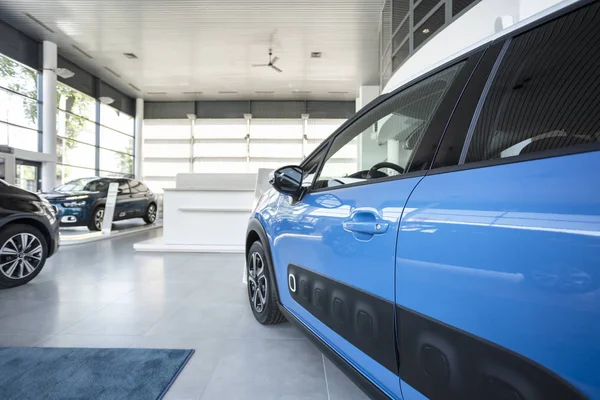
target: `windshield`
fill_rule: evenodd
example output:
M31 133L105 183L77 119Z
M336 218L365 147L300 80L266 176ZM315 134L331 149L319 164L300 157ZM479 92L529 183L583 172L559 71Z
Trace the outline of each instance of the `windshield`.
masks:
M96 179L94 178L82 178L84 179L79 179L71 181L67 183L56 188L55 187L55 191L60 192L64 192L83 191L88 183Z

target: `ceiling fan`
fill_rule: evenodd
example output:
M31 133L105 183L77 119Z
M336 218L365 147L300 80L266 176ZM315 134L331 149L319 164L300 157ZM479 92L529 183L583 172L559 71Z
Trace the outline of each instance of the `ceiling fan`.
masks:
M275 56L276 57L272 57L272 50L273 49L269 48L269 63L267 64L252 64L252 67L270 67L277 71L278 72L283 72L281 69L274 65L279 59L279 57Z

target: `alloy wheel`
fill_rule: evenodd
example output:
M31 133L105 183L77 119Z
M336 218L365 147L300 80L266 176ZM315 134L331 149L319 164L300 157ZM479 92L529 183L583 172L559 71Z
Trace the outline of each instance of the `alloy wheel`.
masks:
M43 247L40 241L35 235L28 233L20 233L11 237L4 243L0 249L0 273L10 279L21 279L33 274L42 262L43 254Z
M104 214L104 209L100 209L95 212L94 220L95 226L97 230L102 230L102 226Z
M156 219L157 211L156 206L152 205L151 204L148 208L148 219L150 222L154 222Z
M266 306L268 286L267 279L265 272L265 265L264 261L259 253L253 252L250 261L248 268L248 278L249 292L252 305L255 311L259 313L262 313Z

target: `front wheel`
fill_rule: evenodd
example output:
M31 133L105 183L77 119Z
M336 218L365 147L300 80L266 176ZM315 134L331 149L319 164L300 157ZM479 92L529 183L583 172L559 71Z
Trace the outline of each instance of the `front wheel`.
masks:
M246 265L248 280L247 290L251 309L257 321L264 325L278 324L285 321L285 318L278 307L274 287L274 279L272 279L267 257L264 249L260 241L254 242L249 251Z
M0 288L8 288L22 285L27 283L33 279L39 274L45 263L48 253L46 240L39 230L32 226L21 224L9 225L0 232Z
M91 216L90 217L88 224L88 229L91 231L101 231L102 229L103 220L105 212L105 208L102 206L98 206L93 212Z
M147 224L151 224L155 222L156 221L157 213L157 209L156 204L152 203L148 205L146 212L143 218L144 222Z

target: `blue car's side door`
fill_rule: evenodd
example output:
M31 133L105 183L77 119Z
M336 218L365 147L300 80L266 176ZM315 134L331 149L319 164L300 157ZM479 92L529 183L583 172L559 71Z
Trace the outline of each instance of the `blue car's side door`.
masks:
M368 106L359 116L344 127L304 165L303 185L311 188L299 201L281 196L272 222L271 245L281 301L286 308L338 353L389 396L401 398L396 351L394 270L397 232L406 201L430 164L448 118L479 56L475 55L472 59L464 59Z
M404 399L569 399L600 398L600 208L600 98L599 77L600 3L595 3L517 34L503 44L494 69L476 97L461 102L447 130L430 173L419 183L408 201L398 238L396 282L400 369Z

